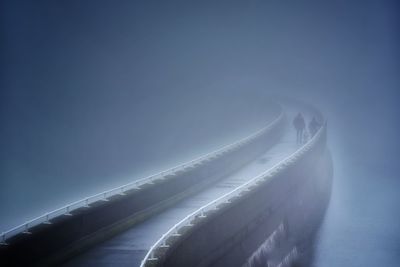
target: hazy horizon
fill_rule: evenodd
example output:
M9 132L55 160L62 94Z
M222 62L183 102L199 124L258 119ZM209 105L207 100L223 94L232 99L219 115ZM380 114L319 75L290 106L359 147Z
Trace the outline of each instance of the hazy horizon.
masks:
M162 167L174 161L177 152L182 159L209 149L230 133L231 140L258 127L268 115L263 100L274 94L296 97L317 106L327 116L329 128L329 144L335 163L335 181L332 199L322 230L315 266L377 266L394 266L398 265L400 240L399 218L395 210L399 203L398 189L399 116L400 112L399 37L399 3L393 0L273 1L121 1L4 1L0 4L2 37L0 73L1 146L0 211L6 213L7 221L17 222L27 215L18 211L22 206L26 212L32 212L94 191L101 187L123 182L133 169L151 170L155 163ZM50 199L45 198L48 191L61 185L76 186L74 192L62 189ZM182 139L178 127L190 129ZM370 226L357 231L360 222L368 222ZM149 153L149 144L163 149ZM348 225L355 227L350 234L343 233ZM119 177L120 181L110 181L110 177ZM371 235L370 240L360 238ZM103 180L92 177L109 177Z

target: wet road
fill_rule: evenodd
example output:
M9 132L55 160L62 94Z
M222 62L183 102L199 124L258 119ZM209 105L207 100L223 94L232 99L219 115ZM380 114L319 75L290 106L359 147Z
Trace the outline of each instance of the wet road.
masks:
M98 266L104 267L109 266L139 266L141 261L152 244L156 242L158 238L176 223L190 213L211 201L241 185L250 179L265 171L295 151L297 147L294 141L296 136L293 129L287 124L284 135L279 142L253 162L247 165L239 171L231 175L209 188L183 201L146 221L123 233L89 250L85 253L73 259L64 265L66 267L87 266L85 267ZM293 111L287 110L288 116L291 119L294 115Z

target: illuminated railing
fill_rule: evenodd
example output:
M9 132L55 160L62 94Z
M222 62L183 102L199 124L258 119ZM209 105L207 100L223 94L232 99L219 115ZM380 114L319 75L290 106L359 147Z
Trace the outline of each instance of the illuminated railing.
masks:
M181 236L180 231L183 227L192 226L194 221L199 218L205 218L207 212L216 211L221 204L229 204L235 198L239 197L242 193L250 191L259 183L263 183L272 178L278 173L289 166L295 163L304 154L311 149L321 136L326 129L326 122L309 141L303 145L288 157L282 160L266 171L233 190L205 205L201 207L178 222L158 239L149 250L142 261L140 267L144 267L147 265L159 260L156 254L157 249L162 248L168 248L169 246L167 241L170 237L177 236Z
M59 216L72 216L71 212L76 209L84 207L88 207L93 203L99 201L108 201L108 198L117 195L124 195L129 190L136 189L140 189L141 186L145 184L151 184L156 180L165 179L167 175L172 175L180 171L184 171L219 157L228 152L230 152L241 147L267 132L276 125L283 119L283 113L281 111L279 116L265 127L250 135L238 141L201 156L192 160L155 174L109 190L99 193L69 204L28 221L5 232L0 235L0 245L7 245L7 239L8 239L20 233L30 234L30 229L40 224L51 224L51 220Z

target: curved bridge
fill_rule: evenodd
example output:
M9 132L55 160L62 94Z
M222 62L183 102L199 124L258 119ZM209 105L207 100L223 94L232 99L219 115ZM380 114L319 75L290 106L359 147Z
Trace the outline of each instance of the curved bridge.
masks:
M268 260L268 266L286 266L295 261L303 261L299 255L306 253L305 245L311 240L325 209L330 193L332 171L329 153L326 147L326 122L320 128L315 136L303 145L295 145L295 135L289 122L300 109L308 117L315 116L323 122L322 114L310 107L295 102L283 107L279 115L274 121L250 136L194 160L163 172L77 202L32 220L3 234L0 255L5 266L46 266L50 265L79 266L254 266Z

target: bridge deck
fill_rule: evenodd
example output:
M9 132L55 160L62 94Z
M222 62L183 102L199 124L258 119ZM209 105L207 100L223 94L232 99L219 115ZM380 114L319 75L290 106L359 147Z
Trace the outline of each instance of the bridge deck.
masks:
M294 116L294 112L290 110L286 110L290 124L287 125L282 138L279 142L253 162L247 165L239 171L231 175L205 190L182 201L170 208L124 232L111 239L100 244L64 264L65 267L77 267L81 266L90 267L94 266L99 267L115 266L120 267L131 266L139 266L141 261L152 244L156 242L158 238L176 223L190 213L218 197L232 190L259 174L265 171L295 151L298 146L295 143L295 133L291 126L291 120Z

